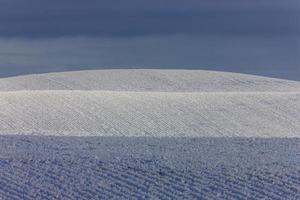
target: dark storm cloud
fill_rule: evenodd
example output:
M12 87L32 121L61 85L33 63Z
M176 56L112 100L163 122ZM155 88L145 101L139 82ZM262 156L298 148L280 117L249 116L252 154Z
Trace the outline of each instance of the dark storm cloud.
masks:
M249 36L235 37L203 36L201 37L183 36L175 35L173 36L154 36L126 38L117 38L113 37L107 38L101 37L89 38L85 37L67 38L47 38L30 40L25 38L0 38L0 77L15 75L61 71L84 70L88 69L137 68L187 69L200 69L226 71L255 74L296 80L300 80L300 69L299 65L300 61L300 37L247 37Z
M202 35L257 35L261 36L284 35L300 35L300 4L298 0L246 0L228 0L224 1L212 0L153 0L149 1L137 0L2 0L0 3L0 37L26 37L30 38L41 37L84 36L122 36L166 35L175 34Z

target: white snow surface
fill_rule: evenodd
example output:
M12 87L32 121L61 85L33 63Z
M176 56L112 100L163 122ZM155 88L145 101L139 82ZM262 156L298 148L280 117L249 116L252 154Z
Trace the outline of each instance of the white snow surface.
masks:
M300 91L300 82L242 74L234 73L199 70L153 70L137 69L135 70L127 69L125 70L94 70L67 72L40 74L21 76L0 79L0 91L38 90L97 90L119 91L148 92L152 91L157 92L237 92L283 92L292 91L290 92Z
M100 70L23 76L0 79L0 199L18 200L45 199L220 199L266 199L289 200L300 199L300 82L229 73L204 71L166 70Z
M187 137L300 137L300 82L232 73L192 70L95 70L73 72L55 73L4 78L0 80L0 134L4 135L13 134L38 135L91 136L141 136L162 137L166 136Z

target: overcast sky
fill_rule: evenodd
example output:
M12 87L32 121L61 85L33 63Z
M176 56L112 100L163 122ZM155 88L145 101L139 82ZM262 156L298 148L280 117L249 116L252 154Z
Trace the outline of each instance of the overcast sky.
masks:
M110 68L172 68L205 69L251 73L300 80L300 0L178 0L44 0L0 0L0 76L57 71Z

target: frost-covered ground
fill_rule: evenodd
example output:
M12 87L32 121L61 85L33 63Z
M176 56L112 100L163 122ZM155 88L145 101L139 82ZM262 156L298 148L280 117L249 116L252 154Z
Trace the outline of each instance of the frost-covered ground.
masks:
M0 79L0 199L300 199L300 82L231 73L185 70L100 70L23 76Z
M27 136L0 136L0 196L4 199L51 199L55 198L64 199L112 199L225 199L300 199L300 139L218 138L161 138L115 137L49 137Z
M4 78L0 79L0 91L41 90L77 90L108 91L141 92L289 92L300 91L300 82L271 78L243 74L224 72L220 72L200 70L150 70L141 69L137 70L97 70L53 73L39 74Z
M109 136L151 136L156 137L169 136L218 137L222 136L265 137L296 137L300 135L300 82L231 73L194 70L98 70L94 71L84 71L22 76L0 79L0 133L5 134L14 134L20 132L24 134L52 135Z
M300 137L300 93L294 92L276 92L256 93L252 92L242 93L235 92L183 93L153 92L123 92L89 91L19 91L17 92L0 92L0 132L7 134L14 134L19 132L29 135L50 135L101 136L149 136L153 137L174 136L183 137L187 136L200 137L221 137L226 136L235 137Z

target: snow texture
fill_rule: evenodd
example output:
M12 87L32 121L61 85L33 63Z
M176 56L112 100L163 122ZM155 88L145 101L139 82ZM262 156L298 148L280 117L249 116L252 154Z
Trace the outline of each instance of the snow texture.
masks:
M291 92L300 91L300 82L242 74L234 73L197 70L141 70L99 70L67 72L54 73L20 76L0 79L0 91L38 90L92 90L125 91L142 92L146 91L163 92L285 92L289 91Z
M0 200L29 199L221 199L254 199L296 200L300 198L300 82L231 73L204 71L167 70L100 70L23 76L0 79Z
M0 136L0 199L139 199L249 199L253 200L258 199L295 200L300 198L300 156L299 151L300 143L299 139L227 138L169 138L115 137L57 137L19 136Z
M159 137L170 136L185 137L189 136L198 137L300 137L300 83L291 81L223 72L172 70L97 70L24 76L1 79L0 84L0 134L55 135L92 136L144 136Z
M233 136L246 137L300 137L300 93L208 93L185 93L127 92L65 91L34 91L22 92L3 92L0 96L1 117L0 126L1 134L12 134L16 133L45 135L112 136L150 136L154 137L171 136L216 137Z

